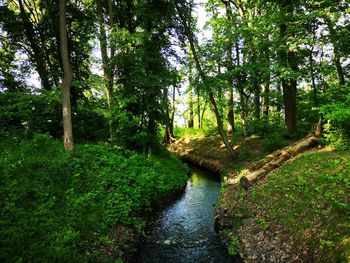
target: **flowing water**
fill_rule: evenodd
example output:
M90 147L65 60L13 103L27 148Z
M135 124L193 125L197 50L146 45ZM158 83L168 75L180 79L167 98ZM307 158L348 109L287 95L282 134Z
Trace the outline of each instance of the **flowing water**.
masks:
M141 263L151 262L168 263L198 263L196 262L214 263L239 262L228 256L226 249L219 244L214 228L214 210L220 190L220 183L213 177L203 171L196 169L192 169L192 174L188 182L185 190L182 196L166 209L161 212L157 217L146 240L140 247L136 253L134 261Z

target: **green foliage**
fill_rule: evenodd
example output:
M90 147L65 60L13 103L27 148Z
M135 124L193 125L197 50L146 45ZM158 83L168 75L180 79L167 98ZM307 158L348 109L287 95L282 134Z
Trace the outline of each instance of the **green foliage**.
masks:
M118 241L118 237L112 234L116 226L123 226L134 231L140 231L145 224L139 214L151 210L154 203L171 192L183 187L187 181L186 169L174 156L164 156L142 155L105 144L78 145L76 152L67 155L59 142L46 135L35 135L33 140L4 141L1 145L0 169L1 173L0 203L1 213L0 225L1 247L0 261L5 262L23 261L27 262L40 261L76 262L97 261L111 261L106 254L105 250L112 250L114 255L121 255L122 244Z
M230 239L230 245L228 249L229 255L234 256L236 256L238 253L238 239L235 235L231 234Z
M212 135L217 133L217 128L213 127L209 127L200 129L196 128L186 128L175 126L174 129L174 135L177 137L196 136L203 136L203 137Z
M339 150L346 150L350 149L350 108L349 110L350 102L350 95L347 95L346 99L343 102L339 102L328 105L325 105L320 108L320 112L324 115L324 118L328 121L324 126L325 135L324 135L327 142L334 147Z
M43 91L39 94L30 94L25 92L9 93L11 92L0 93L0 135L8 137L18 136L30 138L36 133L48 133L56 138L61 138L63 133L62 124L62 117L60 99L60 94L57 89L56 91ZM94 101L85 102L81 100L77 104L73 111L73 124L74 134L78 141L96 141L107 137L107 121L98 113L98 102Z

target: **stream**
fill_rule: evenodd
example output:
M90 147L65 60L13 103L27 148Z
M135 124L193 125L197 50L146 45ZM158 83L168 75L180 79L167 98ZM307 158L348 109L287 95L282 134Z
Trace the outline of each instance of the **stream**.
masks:
M181 197L175 201L157 216L144 243L139 248L135 255L134 262L143 263L148 262L175 263L216 262L220 263L237 262L241 262L229 256L225 248L221 246L217 238L214 228L214 210L220 191L220 183L212 176L205 171L192 168L191 170L192 174L189 179L185 190Z

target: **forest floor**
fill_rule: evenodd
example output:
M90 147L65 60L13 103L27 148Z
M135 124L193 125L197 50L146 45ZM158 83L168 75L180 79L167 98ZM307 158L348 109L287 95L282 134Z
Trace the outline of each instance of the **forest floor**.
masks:
M350 177L350 153L343 153L328 149L321 148L304 153L290 160L281 167L275 170L247 191L240 186L223 183L221 196L217 206L217 213L218 227L221 239L228 248L231 254L239 253L247 262L350 262ZM181 157L188 155L196 156L195 160L202 159L210 160L215 163L226 176L232 177L249 170L255 162L267 155L266 141L258 137L234 140L233 144L237 153L237 159L233 162L227 155L219 136L190 136L176 141L170 148Z

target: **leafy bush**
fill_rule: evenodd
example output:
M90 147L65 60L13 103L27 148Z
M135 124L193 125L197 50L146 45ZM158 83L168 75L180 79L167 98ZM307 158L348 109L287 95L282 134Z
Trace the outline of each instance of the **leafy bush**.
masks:
M228 251L229 255L234 256L236 256L238 253L238 239L235 235L231 234L230 247L229 245Z
M0 136L13 136L15 134L20 137L32 138L35 133L47 133L56 138L61 138L63 134L60 95L59 91L43 91L39 94L19 93L0 93ZM107 138L108 132L107 123L103 116L98 113L94 108L98 108L95 101L91 101L87 103L80 101L73 107L72 112L73 126L75 138L81 141L96 141L99 139Z
M61 144L47 135L35 135L32 141L9 141L1 143L0 176L0 206L1 210L0 229L0 241L1 251L0 258L2 262L32 261L85 262L89 260L98 261L111 261L104 251L111 251L115 258L122 255L122 246L113 232L117 226L123 226L134 231L141 230L144 224L140 215L143 211L150 210L155 202L170 192L183 187L187 181L186 169L181 162L171 156L161 157L149 155L142 155L105 144L79 145L75 153L68 154L63 151Z
M324 127L326 141L337 149L340 150L346 150L350 149L350 107L349 109L350 103L350 95L349 95L344 103L339 103L323 106L320 110L327 122Z
M207 136L212 135L217 133L217 128L215 127L209 127L198 129L200 128L188 128L174 126L174 135L178 137L195 136Z

